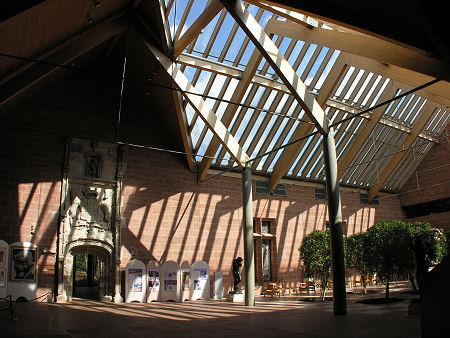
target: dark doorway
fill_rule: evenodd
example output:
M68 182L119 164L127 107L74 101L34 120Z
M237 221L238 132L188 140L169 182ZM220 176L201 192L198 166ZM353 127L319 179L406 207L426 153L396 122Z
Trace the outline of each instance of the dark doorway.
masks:
M99 300L100 269L100 261L99 257L91 254L79 254L74 256L73 275L73 297L92 299Z

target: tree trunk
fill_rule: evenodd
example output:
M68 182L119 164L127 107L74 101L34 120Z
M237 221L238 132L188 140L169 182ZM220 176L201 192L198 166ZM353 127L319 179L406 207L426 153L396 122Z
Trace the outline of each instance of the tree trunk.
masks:
M389 275L387 279L386 288L386 296L385 298L386 300L389 299L389 289L390 275Z

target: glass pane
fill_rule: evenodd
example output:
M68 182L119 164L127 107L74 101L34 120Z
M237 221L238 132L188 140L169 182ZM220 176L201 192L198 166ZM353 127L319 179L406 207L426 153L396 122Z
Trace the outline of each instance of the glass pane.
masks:
M262 244L263 267L263 278L264 282L268 282L272 280L271 271L271 240L263 239Z
M262 221L262 233L270 233L270 222L268 221Z

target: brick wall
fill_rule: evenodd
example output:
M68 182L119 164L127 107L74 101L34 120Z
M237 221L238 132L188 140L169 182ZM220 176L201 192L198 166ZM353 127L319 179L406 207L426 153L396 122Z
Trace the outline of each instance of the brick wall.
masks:
M401 206L409 206L450 197L450 182L449 175L450 169L449 165L450 161L450 123L441 134L439 144L434 144L432 148L418 167L411 177L402 188L400 196L400 200ZM429 222L432 226L445 229L445 231L450 231L450 212L445 212L407 219L410 221Z
M10 243L17 241L29 241L38 245L40 249L51 253L56 251L56 234L59 215L60 191L66 137L77 137L112 142L117 140L117 126L116 111L120 84L82 74L78 74L3 119L0 136L0 238ZM184 156L159 152L143 148L127 147L124 152L125 171L123 185L122 208L125 224L122 230L121 267L125 266L131 257L130 250L134 249L138 258L147 263L151 258L160 261L174 260L179 263L203 260L210 264L211 273L218 270L223 271L225 288L232 287L231 262L236 256L243 256L241 179L235 177L221 176L197 185L197 174L187 170ZM253 195L254 218L272 219L275 225L275 260L273 264L279 278L293 282L301 279L298 249L304 236L315 229L323 229L328 219L326 202L314 200L314 187L287 184L287 197ZM175 149L166 129L154 119L159 112L152 112L136 103L132 93L128 93L123 108L120 138L129 142ZM359 200L359 192L342 189L343 218L347 223L348 235L364 230L376 222L386 219L402 219L402 214L398 198L380 199L379 205L362 205ZM39 296L53 287L54 255L41 255L39 259ZM31 225L35 225L35 232L31 234Z

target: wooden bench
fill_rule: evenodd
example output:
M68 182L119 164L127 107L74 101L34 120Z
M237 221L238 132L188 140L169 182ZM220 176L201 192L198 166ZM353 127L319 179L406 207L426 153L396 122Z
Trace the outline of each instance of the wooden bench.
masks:
M264 297L267 295L271 295L272 298L274 295L278 295L280 297L283 292L283 288L282 284L278 283L264 283L263 288L263 293Z

